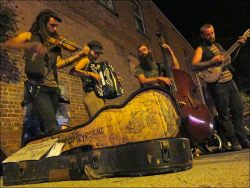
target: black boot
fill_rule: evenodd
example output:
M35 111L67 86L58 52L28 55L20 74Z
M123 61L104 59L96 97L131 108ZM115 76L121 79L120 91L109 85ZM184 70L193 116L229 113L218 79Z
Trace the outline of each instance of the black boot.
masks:
M228 150L231 151L237 151L242 149L242 147L239 142L237 138L233 137L235 138L231 138L230 141L232 145L230 149Z
M250 149L250 140L249 142L248 138L242 138L240 139L240 143L242 147L242 148L246 149Z

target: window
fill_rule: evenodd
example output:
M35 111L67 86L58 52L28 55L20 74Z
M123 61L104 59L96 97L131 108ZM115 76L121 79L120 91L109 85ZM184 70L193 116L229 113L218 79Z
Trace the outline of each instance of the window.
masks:
M137 30L144 34L146 34L146 33L143 20L142 15L141 6L137 0L132 0L132 4L134 11L136 26Z
M113 0L99 0L100 3L107 8L113 11L114 9L113 4Z

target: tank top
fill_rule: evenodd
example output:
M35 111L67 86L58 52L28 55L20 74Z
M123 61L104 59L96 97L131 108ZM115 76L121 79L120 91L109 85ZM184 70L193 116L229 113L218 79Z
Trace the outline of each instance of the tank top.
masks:
M202 46L203 52L202 57L202 61L207 61L211 59L215 56L220 54L220 53L224 51L220 45L216 43L213 43L213 44L209 46L207 45ZM232 80L232 74L228 68L229 67L225 67L222 69L222 73L221 76L217 82L220 83L224 83L229 81Z

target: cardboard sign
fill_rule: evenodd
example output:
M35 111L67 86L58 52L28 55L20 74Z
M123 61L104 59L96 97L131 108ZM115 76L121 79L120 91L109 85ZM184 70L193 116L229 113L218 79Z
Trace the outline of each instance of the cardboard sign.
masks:
M16 162L22 161L33 160L38 160L41 158L50 151L51 151L49 157L50 156L53 156L53 152L55 157L56 155L60 155L63 146L61 143L57 143L57 140L59 139L52 139L54 140L49 140L44 142L38 143L29 144L22 148L18 151L10 156L1 163L5 163ZM54 146L58 144L62 147L56 147L56 146ZM53 151L50 150L52 150L53 147ZM54 150L56 149L57 151ZM59 150L61 151L58 151Z

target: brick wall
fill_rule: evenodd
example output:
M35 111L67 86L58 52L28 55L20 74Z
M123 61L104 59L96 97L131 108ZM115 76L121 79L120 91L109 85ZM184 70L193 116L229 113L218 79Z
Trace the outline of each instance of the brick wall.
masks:
M146 1L141 1L142 11L147 34L143 35L136 30L132 4L129 0L126 1L114 0L114 13L98 3L98 0L50 1L24 0L12 0L9 5L14 7L17 13L18 27L18 32L28 31L37 14L44 8L49 8L57 12L63 20L62 24L59 28L59 32L62 36L66 36L80 45L86 44L90 40L98 40L104 45L104 53L99 60L107 60L123 78L122 86L124 87L125 95L117 99L109 100L106 104L118 104L125 100L132 92L139 88L139 84L129 69L128 58L129 55L136 56L138 45L145 42L152 48L153 55L157 61L162 61L162 57L159 45L155 34L159 28L159 22L167 37L167 42L171 45L179 60L183 70L188 71L187 63L184 54L184 48L190 58L193 49L185 40L170 22L150 0ZM9 79L3 80L2 78L0 84L1 89L0 94L0 103L1 149L8 155L19 149L23 117L23 110L20 105L23 95L23 82L25 79L24 70L24 62L22 58L23 52L20 51L8 50L10 63L1 60L1 74L5 74ZM72 66L59 71L59 80L66 90L71 103L70 105L71 121L72 126L85 122L87 119L86 111L83 105L83 99L82 84L79 78L69 75L68 72ZM64 56L71 55L65 51Z

